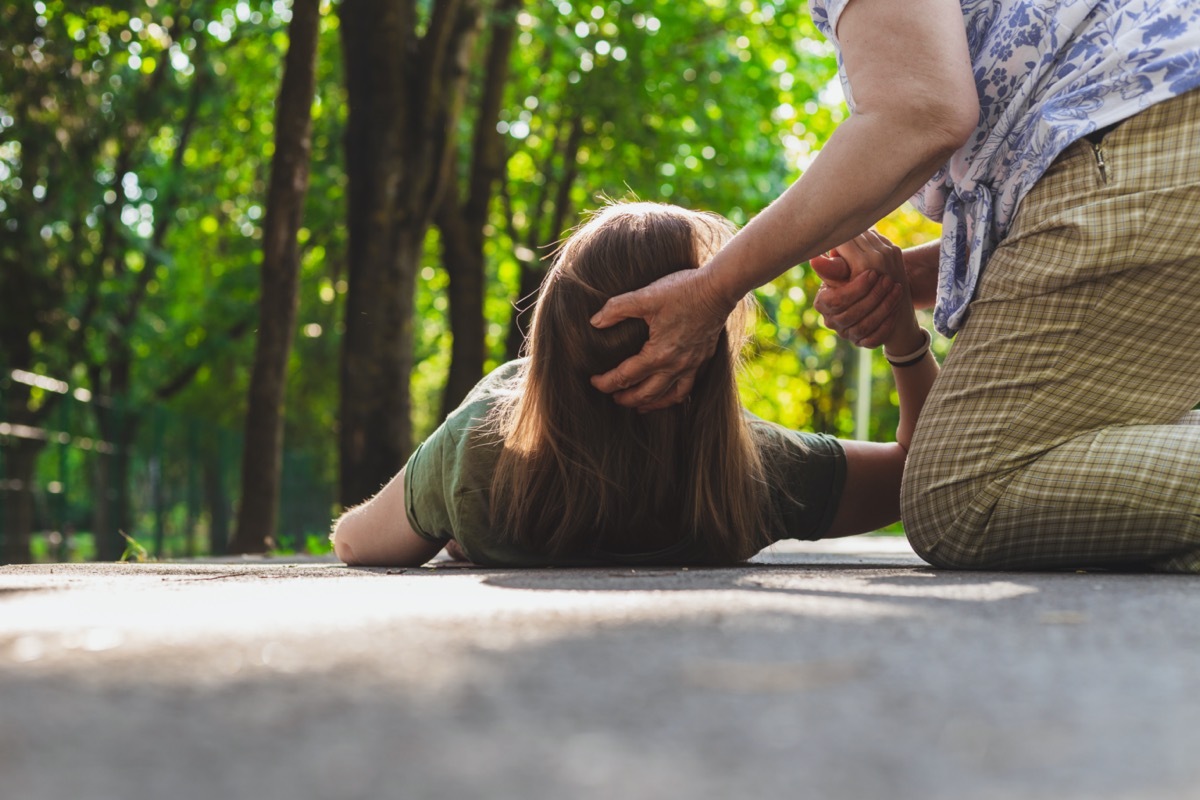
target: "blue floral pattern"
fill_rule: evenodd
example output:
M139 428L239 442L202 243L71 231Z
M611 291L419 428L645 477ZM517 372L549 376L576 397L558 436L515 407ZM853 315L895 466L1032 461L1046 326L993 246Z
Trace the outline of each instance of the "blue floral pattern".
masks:
M934 324L944 334L951 335L963 325L981 270L1007 233L1022 199L1066 146L1095 130L1121 121L1154 104L1200 87L1200 0L960 0L980 103L980 124L968 143L912 198L918 209L944 226ZM853 97L842 62L835 28L848 0L810 0L813 20L838 49L839 69L847 101L853 112Z

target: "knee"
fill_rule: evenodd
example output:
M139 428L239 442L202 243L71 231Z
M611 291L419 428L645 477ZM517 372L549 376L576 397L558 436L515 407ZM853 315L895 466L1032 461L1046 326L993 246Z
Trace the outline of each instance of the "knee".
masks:
M902 489L901 512L905 534L914 551L924 560L935 567L950 569L985 569L988 565L982 536L965 524L962 506L955 496L957 492L943 488L934 488L929 481L912 480L906 475Z

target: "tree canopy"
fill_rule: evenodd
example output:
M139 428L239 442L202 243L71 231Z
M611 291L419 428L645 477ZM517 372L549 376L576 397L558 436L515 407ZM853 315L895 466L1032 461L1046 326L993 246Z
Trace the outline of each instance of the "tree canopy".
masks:
M282 507L275 542L300 549L315 546L339 501L339 460L350 425L344 391L364 368L344 366L344 341L362 308L391 314L407 336L387 344L400 371L372 389L404 395L405 403L380 405L381 414L404 414L381 469L392 469L481 373L517 353L523 317L557 240L587 212L611 198L638 197L716 211L742 224L798 177L844 114L833 55L798 2L677 0L524 3L520 0L397 0L320 3L312 105L311 174L297 244L299 301L286 375ZM74 555L120 556L126 534L165 555L222 549L237 500L239 451L259 314L264 225L292 4L262 0L137 0L92 4L39 0L0 9L0 496L3 558L50 557L71 533L82 543ZM757 293L763 310L743 379L743 400L755 413L794 427L850 435L854 389L845 376L853 356L810 308L817 279L802 265ZM387 229L382 265L408 271L377 297L355 289L366 228ZM935 237L937 228L904 209L879 225L903 246ZM879 380L873 404L873 436L888 437L895 423L888 381ZM413 192L384 213L381 197L400 189ZM355 491L370 491L374 472Z

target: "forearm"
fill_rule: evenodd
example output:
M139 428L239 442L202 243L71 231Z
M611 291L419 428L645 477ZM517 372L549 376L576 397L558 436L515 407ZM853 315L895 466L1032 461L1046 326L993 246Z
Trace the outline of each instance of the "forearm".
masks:
M713 261L709 280L722 297L735 299L788 269L861 233L909 197L972 136L979 120L978 96L959 0L856 0L847 5L838 22L837 32L845 73L856 100L854 115L837 129L805 175L744 229Z
M922 359L908 366L897 366L893 363L892 370L899 400L900 418L895 440L908 452L917 422L939 369L938 363L931 352L927 352ZM904 327L903 331L894 335L885 345L884 352L889 361L899 363L903 357L912 353L925 342L927 334L922 333L913 316Z
M907 454L918 418L938 371L937 363L929 352L930 337L918 324L908 289L907 271L902 252L879 234L869 231L838 247L839 256L851 271L862 274L877 273L888 276L900 290L892 328L883 341L885 355L892 364L895 382L900 399L900 421L895 443L844 442L847 463L846 484L830 536L849 535L886 525L898 517L900 489Z
M715 289L730 307L748 291L767 283L791 267L846 241L865 230L907 199L941 166L957 146L952 138L896 118L894 113L881 112L876 114L856 114L838 128L808 171L763 212L756 217L715 256L705 269Z
M928 309L934 306L936 299L937 284L940 261L941 240L939 239L920 245L905 249L903 253L906 275L907 273L914 309Z
M842 445L846 459L846 478L841 498L830 529L824 534L824 538L834 538L859 534L880 529L900 519L900 492L905 459L904 449L895 443L855 441L843 441Z
M885 443L850 441L843 442L847 463L846 483L841 501L827 537L841 537L879 529L899 519L900 513L899 499L904 467L916 422L938 371L938 364L930 352L922 361L909 367L894 367L893 371L900 400L901 417L895 443Z
M380 492L364 503L346 512L336 523L330 538L337 556L348 565L367 566L419 566L437 554L443 544L429 541L417 535L408 519L404 498L404 468Z

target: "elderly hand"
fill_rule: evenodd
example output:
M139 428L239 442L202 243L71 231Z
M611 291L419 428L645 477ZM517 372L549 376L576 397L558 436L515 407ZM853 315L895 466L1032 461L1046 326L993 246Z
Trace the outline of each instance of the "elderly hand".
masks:
M873 231L868 231L835 249L827 256L814 257L810 263L823 282L814 299L814 308L822 315L825 325L859 347L873 348L883 344L894 332L902 310L912 308L902 251L884 237Z
M897 332L897 322L911 316L912 303L902 251L883 236L873 231L868 231L833 250L830 255L812 258L811 265L824 282L814 299L814 306L822 315L827 326L859 347L872 348L881 345Z
M611 298L590 321L597 328L608 328L626 319L641 318L648 324L650 333L648 340L640 352L608 372L592 378L591 383L601 391L612 394L618 404L646 412L665 408L684 400L692 390L698 369L715 351L719 336L733 307L722 300L703 268L672 273L639 290Z

